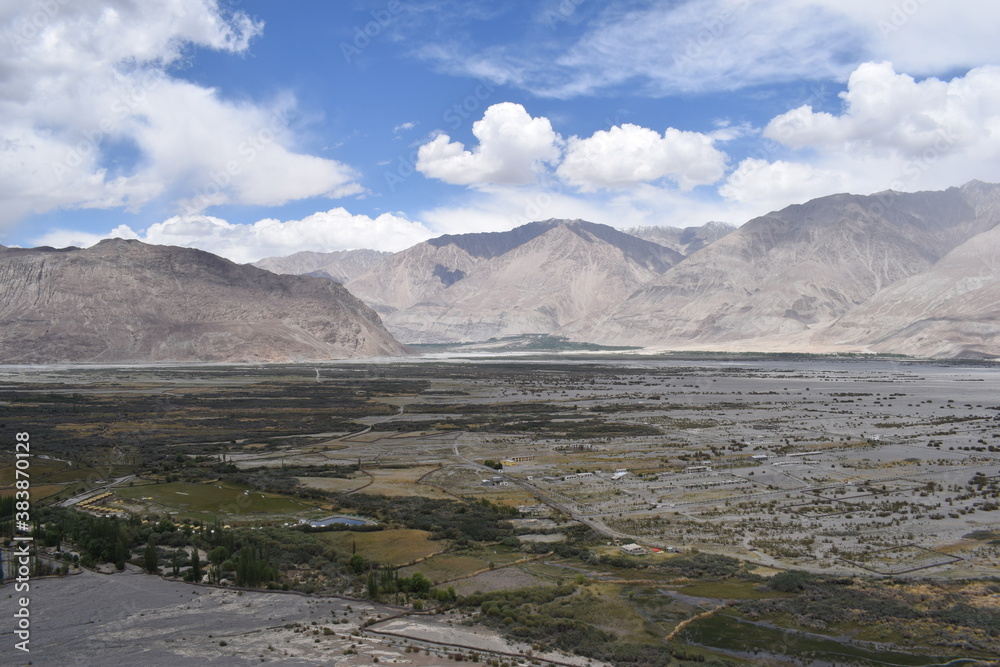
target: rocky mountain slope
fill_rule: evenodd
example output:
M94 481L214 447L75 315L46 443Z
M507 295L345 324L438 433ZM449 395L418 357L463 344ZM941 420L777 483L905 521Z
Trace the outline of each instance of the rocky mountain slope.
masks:
M667 247L686 257L714 242L736 229L735 225L723 222L709 222L701 226L682 228L663 226L654 226L636 227L621 229L625 233Z
M664 273L684 257L668 248L623 233L610 227L582 221L551 220L527 224L507 232L441 236L391 256L369 272L347 283L348 289L381 313L388 329L405 342L445 342L478 340L525 333L551 333L570 334L589 330L597 318L642 285Z
M309 275L327 278L343 284L371 269L393 253L365 249L325 252L304 251L281 257L268 257L252 263L253 266L279 274L298 275Z
M406 350L386 331L377 315L341 286L326 279L278 275L250 266L243 266L195 249L152 245L118 239L103 241L90 249L0 248L0 363L199 361L289 361L405 354Z
M975 236L951 251L929 270L897 282L880 291L813 337L816 344L849 345L880 352L894 352L902 350L914 355L948 357L991 357L1000 355L1000 225Z
M978 246L972 239L993 229L1000 221L1000 186L976 182L941 192L900 193L891 191L869 196L834 195L787 208L749 222L701 250L631 295L623 304L598 321L583 337L593 342L658 346L715 346L739 341L757 349L781 349L790 339L805 350L829 351L841 343L903 353L919 353L932 348L913 337L921 328L939 332L941 325L918 324L924 310L962 318L973 317L972 312L949 310L931 285L962 280L961 256L997 241L992 234L983 235ZM963 349L963 343L937 345L935 354ZM956 250L968 241L974 246L962 251ZM892 305L904 297L904 289L907 306ZM890 310L895 314L892 320L881 318Z

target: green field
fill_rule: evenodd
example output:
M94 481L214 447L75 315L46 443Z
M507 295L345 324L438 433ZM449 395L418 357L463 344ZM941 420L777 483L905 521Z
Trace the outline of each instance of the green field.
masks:
M399 566L443 550L449 545L446 541L432 541L428 531L409 529L393 529L374 532L333 531L317 534L323 539L335 546L340 551L349 553L355 551L363 556L366 560L386 565Z
M247 519L257 516L279 516L296 517L315 512L317 508L286 496L249 490L242 486L225 483L213 483L199 484L183 482L172 482L161 484L138 486L116 489L116 495L139 504L147 504L152 508L188 514L195 518L226 518Z

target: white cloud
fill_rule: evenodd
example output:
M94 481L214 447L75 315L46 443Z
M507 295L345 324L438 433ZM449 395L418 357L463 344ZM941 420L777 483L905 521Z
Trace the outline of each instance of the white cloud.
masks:
M845 174L835 171L816 168L807 164L782 161L769 162L756 158L747 158L742 161L719 189L719 193L728 199L744 204L752 205L761 212L780 209L792 204L805 202L810 199L843 191L849 180Z
M724 175L726 164L726 154L714 147L714 139L704 134L668 128L662 136L653 130L631 124L625 124L596 132L589 138L572 137L568 142L565 156L557 171L561 178L585 191L601 188L614 188L627 187L668 178L687 190L697 185L714 183Z
M622 9L622 3L611 3L593 17L586 31L569 43L555 39L480 46L457 43L424 45L416 52L422 57L439 63L445 71L520 86L536 94L564 98L613 92L623 87L652 96L728 90L795 81L843 80L862 62L887 58L907 72L922 75L941 74L1000 60L1000 40L995 39L995 26L1000 24L1000 4L992 0L968 0L958 3L917 0L692 0L671 3L647 0Z
M1000 61L1000 43L996 38L996 27L1000 22L1000 5L993 0L967 0L949 3L932 0L785 0L787 4L820 6L831 13L843 15L854 23L859 34L865 36L867 59L884 59L892 61L898 69L916 75L934 75Z
M265 104L224 100L217 91L179 79L172 75L190 45L241 54L264 27L241 12L223 13L214 0L119 0L100 2L51 0L22 3L9 17L0 44L0 196L0 224L10 225L26 215L58 209L127 207L134 210L161 196L194 212L218 203L277 204L314 195L340 196L360 192L353 170L338 162L296 152L290 121L295 118L294 100L284 97Z
M485 112L483 118L473 124L472 131L480 143L469 152L461 142L452 142L448 135L442 134L419 148L416 169L428 177L454 184L476 186L503 185L521 185L533 182L545 163L549 163L559 158L561 141L547 118L532 118L520 104L505 102L490 106Z
M1000 137L995 132L1000 126L1000 67L991 66L973 69L966 75L947 82L932 78L917 83L910 75L896 73L890 63L866 63L850 75L847 91L841 94L844 104L843 114L837 115L813 111L809 106L800 107L773 119L764 131L766 136L793 148L812 147L827 150L847 150L855 154L893 151L907 157L915 157L945 141L953 150L989 142L1000 145Z
M850 77L847 91L842 93L843 109L839 115L815 111L809 106L800 107L772 119L764 131L764 136L806 154L805 160L816 167L851 175L847 182L859 191L870 192L888 188L901 190L938 189L960 184L974 178L993 180L1000 177L1000 67L989 66L973 69L963 76L944 81L933 78L917 81L905 74L897 74L889 63L868 63L859 67Z
M32 240L34 244L61 247L70 245L89 246L106 237L133 238L147 243L199 248L244 264L269 256L283 256L304 250L323 251L364 248L388 251L402 250L433 236L432 232L422 224L395 214L385 213L374 218L364 215L354 215L340 207L316 213L299 220L281 221L273 219L263 219L251 224L236 224L216 217L201 215L180 215L152 225L140 234L123 225L105 236L58 229Z

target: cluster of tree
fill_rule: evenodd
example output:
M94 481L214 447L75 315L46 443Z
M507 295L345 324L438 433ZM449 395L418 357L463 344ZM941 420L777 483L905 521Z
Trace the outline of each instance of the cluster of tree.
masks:
M561 585L551 587L541 587L473 594L459 600L459 606L471 610L478 609L477 619L485 625L501 630L507 636L547 650L562 650L617 665L664 665L672 663L671 649L664 645L623 642L617 635L597 627L579 616L591 615L595 601L588 591L580 592L575 586Z
M418 572L409 577L400 577L398 569L391 568L377 570L373 569L369 571L366 580L366 587L367 597L374 601L389 599L393 602L405 602L413 600L415 608L423 608L423 600L433 600L443 604L455 602L457 598L454 588L440 589L432 588L432 583L425 576Z
M801 619L808 626L821 628L842 623L866 627L886 626L905 636L911 629L923 625L938 628L941 635L935 638L936 643L951 644L988 652L1000 650L1000 616L987 607L970 604L960 585L938 581L896 581L884 582L795 571L788 571L772 576L765 585L772 590L789 593L801 593L792 597L743 601L736 608L751 618L782 616ZM1000 593L1000 582L985 584L993 594Z
M377 516L383 520L410 528L430 531L433 539L448 539L460 542L496 541L513 535L513 529L507 519L518 514L516 509L487 501L469 503L448 499L433 499L421 497L398 497L392 498L358 493L338 498L338 503L341 507L366 516Z

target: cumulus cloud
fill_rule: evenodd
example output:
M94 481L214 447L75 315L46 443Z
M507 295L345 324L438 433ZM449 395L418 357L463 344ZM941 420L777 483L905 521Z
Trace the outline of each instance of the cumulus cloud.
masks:
M215 204L277 204L312 195L342 196L360 191L352 169L338 162L294 151L294 99L280 98L264 103L223 99L217 91L176 78L177 67L190 46L240 54L264 27L242 12L223 12L214 0L116 0L107 2L26 2L7 12L6 31L0 41L0 142L3 148L0 166L0 224L11 224L23 216L61 208L140 208L160 196L193 212Z
M817 168L807 164L782 161L769 162L758 158L747 158L742 161L719 189L719 193L728 199L745 204L756 205L759 210L773 210L814 198L842 191L849 181L847 175L836 171Z
M147 243L197 248L244 263L270 256L282 256L305 250L325 252L337 250L364 248L387 251L399 251L434 236L432 232L422 224L396 214L385 213L374 218L364 215L355 215L339 207L327 211L315 213L300 220L281 221L274 219L264 219L248 224L233 223L220 218L203 215L178 215L150 226L139 234L127 226L120 226L107 235L88 234L65 230L57 230L33 239L33 244L57 247L72 245L83 247L92 245L102 238L112 237L137 239Z
M860 191L868 192L889 188L901 190L937 189L959 184L974 178L995 179L1000 158L1000 66L979 67L948 81L930 78L919 81L906 74L898 74L889 62L862 64L850 77L847 90L842 95L843 107L840 113L833 114L802 106L772 119L764 130L765 137L797 151L813 166L851 174L848 182Z
M426 176L454 184L476 186L503 185L523 185L534 181L544 165L559 159L561 141L547 118L532 118L520 104L505 102L490 106L485 112L483 118L473 124L472 131L479 143L470 152L461 142L453 142L448 135L442 134L419 148L416 169Z
M848 149L853 152L893 151L905 156L916 156L944 141L955 150L987 142L997 144L1000 140L996 132L1000 127L1000 67L992 66L973 69L967 74L947 82L932 78L918 82L908 74L897 74L890 62L862 64L850 77L847 90L841 94L845 107L840 115L818 112L806 105L772 119L765 130L765 136L794 148Z
M684 191L697 185L714 183L724 175L727 155L715 147L713 138L704 134L668 128L662 136L654 130L631 124L625 124L596 132L589 138L572 137L567 143L566 154L556 173L565 181L586 191L602 188L617 188L652 182L666 178L676 182Z

